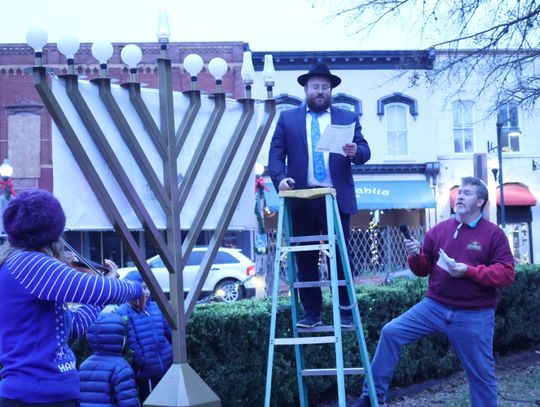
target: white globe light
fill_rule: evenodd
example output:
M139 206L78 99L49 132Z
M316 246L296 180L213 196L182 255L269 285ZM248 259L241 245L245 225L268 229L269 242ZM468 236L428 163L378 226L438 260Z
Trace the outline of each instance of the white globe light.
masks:
M47 32L43 29L39 27L32 27L27 31L26 36L26 40L29 45L33 48L35 52L41 52L43 48L46 44L48 40L48 36Z
M64 35L58 40L57 44L59 51L69 59L73 59L76 52L79 50L80 44L79 40L75 37L71 35Z
M214 77L216 81L221 80L223 76L227 71L228 66L224 59L217 57L218 58L214 58L208 63L208 68L210 72Z
M112 44L109 42L94 42L91 48L92 55L102 64L106 64L113 54L114 50Z
M136 68L137 64L141 61L142 57L142 52L139 46L132 44L127 44L121 51L121 60L131 68Z
M184 68L190 75L192 77L194 77L198 75L202 69L204 65L203 60L199 55L195 54L190 54L185 57L185 58L183 62Z

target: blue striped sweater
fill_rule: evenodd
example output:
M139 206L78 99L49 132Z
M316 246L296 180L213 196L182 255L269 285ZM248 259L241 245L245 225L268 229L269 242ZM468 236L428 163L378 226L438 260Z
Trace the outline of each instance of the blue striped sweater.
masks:
M76 369L75 356L67 344L68 339L80 337L94 321L102 308L108 304L120 304L139 297L143 292L140 284L132 282L94 276L77 271L42 253L19 251L12 254L0 268L0 364L4 367L0 371L0 397L19 400L28 403L48 403L79 399L79 377ZM67 303L78 303L85 304L72 311L68 308Z

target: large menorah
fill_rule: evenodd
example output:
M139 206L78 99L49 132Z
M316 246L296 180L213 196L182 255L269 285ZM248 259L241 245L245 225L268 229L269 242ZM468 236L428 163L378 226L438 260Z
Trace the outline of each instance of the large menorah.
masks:
M254 75L250 52L245 53L242 74L246 97L238 100L227 99L221 89L221 79L228 68L224 60L215 57L207 66L216 79L216 93L203 97L197 87L197 75L203 67L202 58L192 54L184 59L184 67L191 75L191 89L182 93L172 92L171 61L167 56L168 28L162 25L160 33L160 56L157 60L159 92L143 89L137 81L137 65L141 58L141 50L133 44L122 49L122 60L130 66L130 80L119 86L111 84L106 64L113 52L111 44L94 44L92 51L101 64L100 77L87 82L81 80L74 70L74 56L79 47L78 41L66 39L58 42L59 50L67 56L68 69L66 74L53 78L49 86L46 68L42 66L42 48L47 42L47 33L39 29L30 30L26 39L35 50L34 84L67 146L65 159L71 158L88 184L107 219L117 232L173 330L172 342L174 354L172 366L145 402L144 406L220 406L220 400L189 365L187 359L186 326L245 187L253 173L255 161L275 114L275 103L272 96L273 76L270 56L265 76L268 98L257 105L250 95ZM144 253L130 232L131 216L138 221L163 261L170 274L170 302L162 291L144 258ZM212 211L218 212L212 225L213 235L188 295L184 300L183 269L191 252ZM149 194L133 183L134 175L142 177L151 191L151 200L146 199ZM208 156L218 138L223 144L223 150ZM224 204L217 209L213 207L219 196ZM183 240L181 234L181 224L188 232ZM189 212L187 224L183 224L184 212ZM166 229L166 240L159 230ZM157 112L151 111L154 99ZM199 184L205 180L209 182L201 188ZM196 182L199 192L194 193ZM55 167L59 159L55 156Z

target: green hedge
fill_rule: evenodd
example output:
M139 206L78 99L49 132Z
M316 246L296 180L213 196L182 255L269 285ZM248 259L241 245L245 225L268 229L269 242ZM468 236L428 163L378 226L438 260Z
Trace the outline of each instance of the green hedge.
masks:
M236 304L215 303L197 307L187 327L189 364L217 394L221 399L223 406L263 406L264 398L271 302L265 299L242 301ZM540 327L538 316L540 309L540 274L537 267L530 266L519 270L512 286L501 290L501 298L496 315L495 351L500 352L523 348L540 342ZM426 280L416 278L395 283L391 286L361 286L356 290L369 352L372 356L380 333L385 323L405 311L421 299L425 290ZM444 336L434 336L422 340L405 348L394 376L393 386L405 386L417 381L443 377L459 369L459 362ZM290 346L277 346L274 361L272 406L297 405L297 392L294 351ZM326 400L335 400L337 392L334 378L324 377L306 378L312 406ZM333 345L312 345L305 348L305 366L310 368L335 367ZM359 366L360 357L354 334L346 334L344 340L345 366ZM277 327L278 336L292 336L290 312L286 298L280 308ZM348 394L359 394L362 377L347 376ZM87 356L85 344L80 341L74 344L80 360ZM330 299L325 297L325 319L330 321Z

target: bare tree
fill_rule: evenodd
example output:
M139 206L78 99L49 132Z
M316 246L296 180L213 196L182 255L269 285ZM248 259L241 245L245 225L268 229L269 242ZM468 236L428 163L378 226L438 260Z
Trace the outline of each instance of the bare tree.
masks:
M458 82L458 89L469 87L471 78L483 77L483 82L478 85L478 97L488 92L494 107L509 101L531 108L540 96L540 77L538 57L540 52L540 4L533 0L332 0L312 0L313 7L324 8L332 18L345 18L347 27L357 34L369 34L373 30L401 23L416 29L421 35L426 48L433 48L437 55L437 63L430 79ZM492 95L493 88L498 90Z

